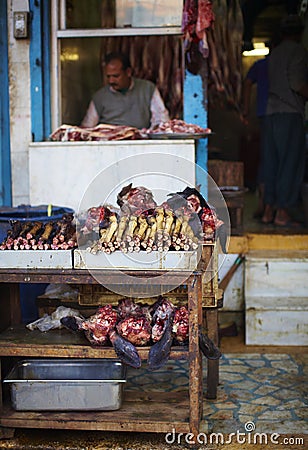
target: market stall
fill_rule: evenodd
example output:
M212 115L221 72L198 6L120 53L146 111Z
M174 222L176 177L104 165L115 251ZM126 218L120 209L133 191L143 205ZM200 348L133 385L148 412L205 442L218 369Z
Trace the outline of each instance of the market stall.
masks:
M3 390L3 409L0 415L0 422L3 427L73 428L78 429L118 430L167 432L172 426L179 432L198 433L202 412L202 353L208 360L208 377L207 396L215 399L218 380L218 361L221 354L216 346L218 335L217 310L220 306L217 277L217 254L219 244L224 250L226 243L225 224L197 190L192 187L168 195L164 202L158 203L151 190L142 186L134 187L130 183L117 192L118 211L111 204L88 208L86 216L76 216L76 230L72 226L72 214L65 214L61 221L40 226L38 222L22 224L15 220L1 246L2 258L0 273L1 293L5 300L6 312L3 316L0 340L0 357L35 358L23 362L24 367L36 365L35 369L25 372L15 367L4 379L4 384L11 384L10 396ZM169 358L187 359L189 363L189 388L185 395L173 397L150 395L145 399L127 392L112 407L92 402L88 389L83 395L85 406L71 402L72 395L66 393L66 384L109 383L107 379L63 379L41 370L38 380L35 375L39 364L47 365L52 371L53 361L59 366L60 374L68 358L73 358L70 365L92 364L90 360L118 360L121 364L139 369L143 361L153 372L166 364ZM50 319L45 316L26 326L20 325L21 317L18 290L19 283L46 283L78 286L80 304L97 310L84 317L75 312L62 316L58 327L35 328ZM60 401L50 405L51 400L35 403L29 401L39 389ZM19 267L9 264L10 259L5 256L13 254L18 255ZM92 287L99 285L101 289L100 296L95 296ZM175 404L180 404L179 413L174 413ZM159 412L159 418L155 419L154 411ZM204 310L206 320L203 324Z

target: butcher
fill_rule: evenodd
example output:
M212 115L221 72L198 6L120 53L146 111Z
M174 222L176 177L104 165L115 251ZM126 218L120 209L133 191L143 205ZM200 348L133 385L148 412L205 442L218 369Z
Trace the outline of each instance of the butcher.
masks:
M133 77L132 73L133 71L129 59L125 54L119 53L111 53L106 56L105 63L105 74L107 81L107 85L99 89L94 95L90 103L85 116L82 121L81 127L93 127L100 123L130 126L140 129L147 128L152 128L156 125L169 120L169 113L155 84L150 81Z

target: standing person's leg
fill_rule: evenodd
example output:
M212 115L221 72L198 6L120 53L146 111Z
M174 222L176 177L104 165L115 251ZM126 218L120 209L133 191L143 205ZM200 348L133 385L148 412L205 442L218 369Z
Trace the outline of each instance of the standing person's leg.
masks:
M279 130L277 130L277 137L279 157L279 161L277 179L277 213L275 219L275 224L280 225L287 225L290 221L290 217L288 212L288 208L295 206L299 199L300 190L304 174L305 156L305 139L303 119L300 114L281 114L281 118L279 126Z
M265 143L264 122L264 116L262 116L259 121L260 137L260 157L257 178L257 184L258 204L257 208L254 213L253 218L262 218L264 211L264 147Z
M264 165L264 202L265 206L264 213L261 220L265 225L272 222L274 218L274 208L276 200L276 182L277 164L278 166L277 157L277 152L275 140L275 124L277 120L277 115L269 115L264 118Z

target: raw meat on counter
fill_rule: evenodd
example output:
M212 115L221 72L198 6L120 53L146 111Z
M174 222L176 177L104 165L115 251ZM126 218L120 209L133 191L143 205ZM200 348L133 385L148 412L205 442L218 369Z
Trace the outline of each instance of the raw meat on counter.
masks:
M79 127L77 126L63 124L58 128L49 136L52 141L99 141L122 140L130 140L141 139L142 137L138 129L129 126L125 126L104 124L100 124L92 128Z
M147 130L147 134L177 134L175 133L182 134L202 134L206 135L211 133L211 130L208 128L204 128L198 125L187 123L185 121L178 119L172 119L172 120L160 124L152 128Z
M122 214L130 214L141 215L145 211L153 209L157 206L157 204L154 199L153 194L150 190L144 187L139 187L133 188L131 182L129 185L123 188L117 196L117 203L121 208Z

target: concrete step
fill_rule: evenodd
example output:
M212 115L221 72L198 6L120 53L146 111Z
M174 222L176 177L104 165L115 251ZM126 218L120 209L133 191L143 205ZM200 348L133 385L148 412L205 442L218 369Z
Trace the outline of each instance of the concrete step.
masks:
M274 251L253 251L246 254L245 269L245 311L246 345L308 345L308 256L306 251L276 250Z
M288 251L269 251L265 252L250 252L246 255L245 268L245 298L256 297L306 297L308 290L308 259L307 252L299 251L292 252Z

